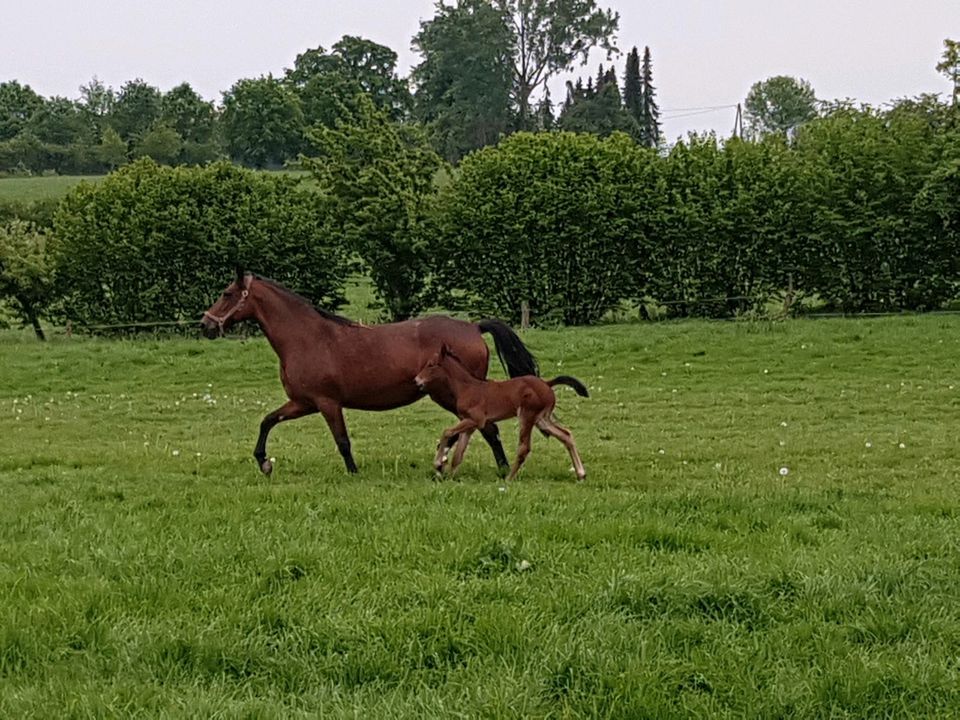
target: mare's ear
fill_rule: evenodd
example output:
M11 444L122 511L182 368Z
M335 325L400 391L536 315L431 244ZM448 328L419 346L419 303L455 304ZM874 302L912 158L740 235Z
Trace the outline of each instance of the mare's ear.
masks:
M244 284L245 272L243 266L238 263L235 266L236 277L236 281L239 286L241 286Z

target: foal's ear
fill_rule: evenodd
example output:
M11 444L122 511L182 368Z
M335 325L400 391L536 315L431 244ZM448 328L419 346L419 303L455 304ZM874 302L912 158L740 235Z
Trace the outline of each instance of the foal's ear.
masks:
M445 343L442 343L440 350L440 357L443 358L449 356L451 353L449 346Z

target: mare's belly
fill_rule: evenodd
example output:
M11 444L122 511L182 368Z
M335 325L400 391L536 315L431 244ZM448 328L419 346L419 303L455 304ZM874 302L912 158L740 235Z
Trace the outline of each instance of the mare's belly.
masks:
M411 404L425 396L411 380L409 387L405 386L386 388L370 388L369 392L365 392L361 389L344 399L343 406L350 409L381 411L393 409Z

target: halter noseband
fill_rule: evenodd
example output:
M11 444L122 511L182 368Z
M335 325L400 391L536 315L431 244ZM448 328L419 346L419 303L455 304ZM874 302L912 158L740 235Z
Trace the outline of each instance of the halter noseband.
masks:
M219 330L220 336L224 336L224 326L227 320L233 316L244 305L246 300L249 295L249 286L253 276L246 275L244 279L244 287L242 291L240 300L228 312L222 316L217 316L205 310L202 316L213 321L217 324Z

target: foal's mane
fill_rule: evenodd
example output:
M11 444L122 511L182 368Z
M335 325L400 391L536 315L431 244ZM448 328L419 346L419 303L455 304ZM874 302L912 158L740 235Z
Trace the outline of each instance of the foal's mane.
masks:
M306 298L296 293L273 280L259 275L253 275L257 280L263 283L288 299L308 308L317 313L324 318L344 326L360 326L358 323L350 319L318 307Z

